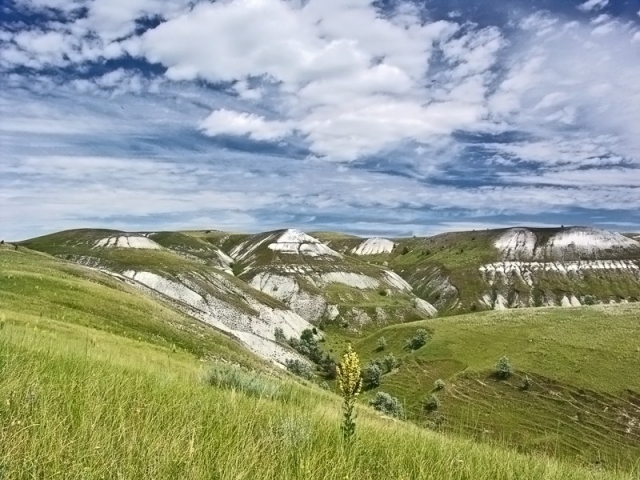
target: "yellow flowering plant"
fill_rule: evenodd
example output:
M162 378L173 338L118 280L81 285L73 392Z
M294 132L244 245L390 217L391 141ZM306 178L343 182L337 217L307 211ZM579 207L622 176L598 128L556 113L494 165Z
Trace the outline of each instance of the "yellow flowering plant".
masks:
M357 353L352 348L350 344L346 353L343 355L341 363L337 366L337 381L340 392L344 400L343 405L343 422L341 427L345 440L350 440L353 436L355 432L355 417L354 410L356 400L362 389L362 383L360 363Z

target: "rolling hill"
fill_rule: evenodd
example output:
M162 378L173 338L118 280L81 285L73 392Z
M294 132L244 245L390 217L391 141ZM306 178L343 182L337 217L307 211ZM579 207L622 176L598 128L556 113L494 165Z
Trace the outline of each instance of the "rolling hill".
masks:
M164 260L158 271L169 272L175 257L159 248L134 248L148 242L103 232L97 237L87 235L89 248L79 246L74 233L75 254L98 260L91 268L22 247L0 247L0 471L5 478L239 478L291 479L310 478L558 479L637 479L638 440L640 347L638 340L640 309L634 304L496 311L388 325L371 332L345 329L331 323L324 332L323 347L340 354L347 341L352 343L364 362L393 353L401 364L382 377L381 385L363 394L358 410L356 441L346 446L340 436L340 399L331 392L305 381L299 381L244 348L233 334L226 334L185 313L177 302L112 273L132 264L118 256L163 251L163 257L143 257L145 262ZM405 422L381 417L365 404L381 389L398 397L405 406ZM515 370L510 378L498 381L492 374L497 357L509 356ZM405 341L421 328L429 331L428 343L414 351L405 350ZM438 410L425 411L423 400L434 392L441 402ZM93 248L101 249L113 244L129 245L113 256ZM434 380L444 379L445 388L434 391ZM377 346L382 335L388 340L382 350ZM107 265L111 273L99 271Z
M589 304L634 301L640 300L640 243L634 237L588 227L565 227L541 229L520 228L448 233L426 238L417 237L392 240L394 248L376 251L363 255L358 248L368 253L361 238L340 238L327 241L328 245L345 254L355 255L372 263L388 266L412 285L414 293L432 304L441 315L491 309L514 308L532 306L574 306Z

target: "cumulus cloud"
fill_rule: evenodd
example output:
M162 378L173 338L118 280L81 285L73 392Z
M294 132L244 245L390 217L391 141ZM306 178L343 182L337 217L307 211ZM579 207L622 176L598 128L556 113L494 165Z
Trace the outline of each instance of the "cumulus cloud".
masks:
M595 11L600 10L604 8L609 4L609 0L588 0L578 6L578 9L585 11Z
M79 226L99 218L119 226L153 217L159 226L202 222L252 230L309 221L317 225L353 225L359 231L419 231L421 226L459 216L474 225L477 217L562 214L583 207L631 215L640 208L639 186L635 180L640 164L640 50L639 24L607 10L607 0L589 0L568 15L534 8L503 25L473 19L465 9L438 17L424 2L356 0L233 0L195 3L187 0L14 0L12 4L39 23L8 22L0 31L0 117L0 136L4 155L0 170L0 224L12 225L27 217L34 219L31 229L55 217L57 226Z
M244 86L251 79L260 79L276 89L278 104L272 108L284 120L274 124L248 115L237 116L228 129L219 126L219 120L228 118L228 112L215 112L201 125L204 132L211 135L236 133L249 134L255 128L252 138L281 138L284 124L307 140L313 153L334 160L351 160L389 148L403 141L428 142L459 129L471 127L483 118L490 70L504 41L498 29L467 29L448 21L424 21L417 10L404 3L393 12L382 12L369 1L359 0L340 1L312 0L303 4L278 0L240 0L233 2L203 3L145 33L138 44L132 44L130 51L167 67L166 75L173 80L205 79L211 82L238 82ZM450 68L428 77L435 51Z
M637 121L637 113L640 108L640 83L631 80L640 77L640 52L630 44L638 31L637 26L603 18L595 28L587 24L565 23L556 25L543 36L526 32L519 40L518 47L509 53L506 63L510 67L489 102L493 119L497 122L506 122L510 127L529 134L534 140L496 147L510 152L525 161L568 163L588 162L590 158L621 157L634 162L640 161L640 125ZM611 29L606 35L597 28L611 24Z
M200 123L200 129L209 135L249 135L251 139L260 140L277 140L289 134L291 129L286 122L274 121L268 121L264 117L250 113L230 111L225 109L213 111L205 120Z

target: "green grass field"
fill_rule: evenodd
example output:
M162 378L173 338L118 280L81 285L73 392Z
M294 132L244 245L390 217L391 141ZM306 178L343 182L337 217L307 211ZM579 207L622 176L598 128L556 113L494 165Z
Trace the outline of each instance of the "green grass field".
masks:
M403 361L398 370L384 376L381 386L368 394L385 391L399 398L404 404L409 418L419 424L428 425L489 441L503 441L525 451L535 450L589 464L624 465L640 469L640 309L636 304L567 309L553 308L484 312L387 327L366 337L348 338L341 332L329 331L326 347L339 352L351 341L364 361L391 353ZM420 327L428 329L432 335L425 347L410 353L403 348L406 340ZM516 370L508 381L498 381L493 376L494 366L502 355L508 356ZM425 412L423 402L433 392L439 397L442 406L435 412ZM434 381L443 379L448 384L442 392L434 392ZM387 339L387 347L382 351L376 351L379 337ZM522 389L526 375L531 379L530 389Z
M637 373L640 362L637 309L631 306L477 314L388 327L367 337L349 338L328 331L325 346L339 353L350 339L364 360L391 352L404 359L401 369L384 377L381 389L402 397L412 422L382 418L365 405L372 392L365 393L358 409L356 442L346 445L340 435L340 399L330 391L302 382L251 355L234 341L104 274L26 250L0 249L0 479L48 478L341 479L637 479L640 471L631 460L637 452L604 410L625 408L630 417L640 383ZM448 384L440 394L445 422L441 432L426 427L434 421L416 408L438 377ZM498 357L508 353L517 372L509 381L497 382L487 375ZM423 325L433 333L429 343L412 354L402 350L405 339ZM555 420L570 410L569 393L585 413L573 430ZM531 391L523 392L517 387L525 371L533 380ZM579 455L600 441L599 460ZM384 352L375 352L375 343L382 334L389 342ZM528 431L544 428L535 445L527 435ZM217 376L213 386L206 380L213 369ZM614 458L609 450L615 447L620 455ZM548 392L553 385L560 398Z

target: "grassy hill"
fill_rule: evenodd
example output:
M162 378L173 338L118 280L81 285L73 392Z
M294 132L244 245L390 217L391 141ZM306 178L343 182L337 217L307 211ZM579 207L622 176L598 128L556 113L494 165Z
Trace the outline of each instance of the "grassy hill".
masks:
M25 246L86 265L96 266L120 273L135 271L151 272L178 281L186 275L192 280L194 272L203 275L213 270L226 281L234 284L240 295L229 295L228 290L214 285L206 291L222 300L231 301L239 308L248 306L238 296L248 295L273 308L288 308L313 324L336 323L352 329L359 329L370 324L378 325L426 318L437 313L429 304L411 293L411 286L390 270L358 259L338 254L313 238L293 230L284 230L253 235L233 234L216 231L182 232L130 233L100 230L75 230L41 237L24 242ZM147 248L126 248L124 243L114 246L108 239L134 238L137 243L148 242ZM296 242L284 243L285 250L272 248L285 235L291 235ZM106 239L109 248L102 247Z
M356 442L345 445L340 436L340 402L338 397L313 385L300 383L255 357L233 340L179 312L175 307L109 276L35 252L0 248L0 478L140 478L383 479L565 479L569 480L638 478L628 465L610 463L582 466L566 459L554 459L542 453L518 453L504 442L499 445L472 441L457 434L438 433L408 423L380 417L364 405L359 407ZM498 319L485 315L476 320L464 316L457 327L440 320L425 325L434 332L429 344L410 356L427 361L447 355L479 374L491 367L495 354L509 353L518 371L526 365L534 374L528 354L514 355L523 343L510 343L521 337L513 331L498 345L485 352L480 344L493 345L490 339L503 338ZM633 368L633 325L626 312L620 313L628 327L610 328L601 336L575 335L561 345L574 345L567 353L568 358L596 346L602 351L598 361L613 364L604 352L620 356ZM590 377L592 389L608 389L619 398L628 371L589 368L589 374L562 367L556 378L584 383ZM402 341L415 325L402 325L381 331L389 338L388 348L400 354ZM357 347L365 357L370 355L375 336L358 339ZM480 325L486 325L486 339L470 349ZM549 322L538 331L529 331L533 338L550 327ZM558 355L550 341L546 346L551 355ZM454 341L452 331L468 332ZM614 323L612 310L606 310L609 324Z
M107 272L122 280L164 300L185 313L232 335L261 356L284 363L288 359L297 357L275 341L275 328L281 328L289 336L299 336L303 330L312 327L309 323L290 310L279 300L256 289L227 271L207 260L214 256L224 259L224 255L211 246L198 250L193 246L202 242L183 234L149 234L94 230L73 230L37 238L21 243L26 247ZM177 251L165 247L154 239L174 247ZM200 256L188 253L198 251Z
M381 359L390 353L401 361L400 367L382 377L381 385L366 394L370 398L378 391L388 392L403 402L408 417L419 424L447 431L461 433L480 440L504 441L526 451L535 450L573 459L584 464L624 465L640 469L640 349L640 306L630 304L569 309L548 308L485 312L388 327L366 337L348 338L341 331L329 336L327 348L339 351L350 341L364 360ZM429 331L429 341L419 350L408 352L404 344L420 327ZM502 356L508 356L515 372L506 381L495 378L495 365ZM425 410L425 401L433 394L440 400L440 407L432 411ZM437 390L434 384L439 378L445 382L445 389ZM378 349L380 337L385 337L387 347Z
M412 285L415 294L428 301L443 315L491 309L537 306L567 306L640 300L640 244L633 235L624 236L616 233L585 227L557 228L520 228L447 233L430 237L419 237L392 239L395 245L392 251L357 257L374 264L388 266ZM351 256L363 239L324 234L328 245Z
M84 344L93 345L95 338L109 334L118 336L118 341L144 342L160 349L181 352L202 359L218 359L255 368L264 368L270 364L249 353L236 341L220 332L164 303L141 293L138 289L103 273L22 248L15 250L9 246L0 248L0 311L6 325L50 333L52 338L68 339L71 334Z

